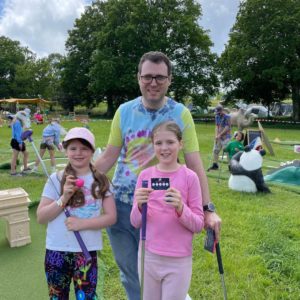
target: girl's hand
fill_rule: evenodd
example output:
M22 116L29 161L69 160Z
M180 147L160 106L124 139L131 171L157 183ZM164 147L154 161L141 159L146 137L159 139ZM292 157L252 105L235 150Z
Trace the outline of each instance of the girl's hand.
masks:
M81 226L80 226L82 219L72 216L67 218L66 217L65 224L66 226L69 231L79 231L81 230Z
M141 209L142 205L142 204L147 203L149 198L149 194L153 191L151 188L139 188L135 190L135 194L134 197L138 205L139 209Z
M164 200L165 200L167 204L173 206L176 210L178 214L181 214L183 209L183 204L180 192L176 189L171 187L166 192Z
M64 185L63 190L62 201L64 206L67 205L67 204L69 200L72 196L72 195L80 188L76 186L76 179L73 175L69 175L66 177L66 181Z

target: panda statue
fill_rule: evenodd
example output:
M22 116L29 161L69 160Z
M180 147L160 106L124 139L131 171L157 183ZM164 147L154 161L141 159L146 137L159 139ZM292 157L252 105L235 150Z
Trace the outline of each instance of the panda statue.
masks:
M258 192L270 193L269 189L265 183L261 168L262 166L263 160L262 156L265 155L265 150L258 151L246 146L244 150L237 153L233 156L230 162L229 168L231 173L228 184L229 188L233 190L244 192L253 193Z

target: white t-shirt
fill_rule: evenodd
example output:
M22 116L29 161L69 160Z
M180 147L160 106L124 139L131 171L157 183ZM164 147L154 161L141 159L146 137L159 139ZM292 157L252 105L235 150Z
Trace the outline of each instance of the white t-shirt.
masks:
M63 211L56 218L48 222L46 241L46 249L58 251L78 252L82 252L82 251L75 236L73 231L68 231L65 223L66 217ZM81 218L92 218L100 215L102 207L102 199L94 199L91 193L91 186L94 180L91 172L87 175L77 177L84 180L84 185L82 188L85 198L85 203L83 207L75 208L67 207L71 215ZM86 246L89 251L102 250L102 239L101 228L96 230L83 230L79 232ZM61 174L53 173L50 177L45 185L42 196L51 199L54 201L58 200L60 196L60 186ZM110 195L109 191L106 195Z

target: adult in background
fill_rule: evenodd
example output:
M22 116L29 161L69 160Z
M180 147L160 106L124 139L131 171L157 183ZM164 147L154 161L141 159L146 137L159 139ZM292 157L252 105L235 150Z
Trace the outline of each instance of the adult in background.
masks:
M60 143L61 128L59 119L52 119L52 120L49 125L46 126L43 131L42 136L42 141L40 145L40 156L42 159L45 153L47 149L48 150L50 158L51 164L51 170L52 172L56 172L55 150L55 146L60 151L62 150L62 146ZM38 170L38 166L40 162L40 158L36 158L35 164L32 170L32 172L36 172Z
M12 138L10 144L13 150L11 162L11 176L22 176L22 174L32 170L27 166L28 160L28 153L26 149L26 145L22 139L23 127L25 126L27 117L25 112L23 111L19 111L16 115L12 121L11 125L12 133ZM20 151L23 155L23 172L19 173L16 170L17 165L17 161Z
M183 152L186 166L194 171L199 178L202 191L202 195L205 214L205 226L213 228L219 238L221 220L214 210L210 198L207 179L199 152L199 147L193 119L188 109L183 105L166 96L172 78L170 61L166 55L160 52L148 52L142 56L138 68L137 78L142 96L121 105L116 112L112 122L110 135L106 149L94 164L99 171L106 173L111 169L117 160L117 163L113 179L114 191L118 218L117 223L107 229L116 261L120 269L122 283L126 291L129 300L135 300L140 299L140 288L137 265L137 257L139 241L139 230L133 227L130 222L130 216L135 188L139 172L152 164L155 156L151 140L151 134L153 127L164 121L173 120L179 125L183 135Z
M220 169L219 168L218 163L219 155L220 151L225 148L226 144L230 141L231 137L231 130L230 117L229 115L225 113L223 106L219 104L219 105L216 106L215 111L215 137L213 151L213 159L212 164L208 169L207 171L216 170Z

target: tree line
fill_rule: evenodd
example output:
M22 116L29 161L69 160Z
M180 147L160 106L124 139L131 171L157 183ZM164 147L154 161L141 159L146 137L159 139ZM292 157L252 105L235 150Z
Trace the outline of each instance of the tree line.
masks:
M208 32L198 24L202 14L201 6L197 1L189 0L148 1L144 0L109 0L105 2L95 0L76 21L73 28L69 31L66 43L66 56L54 53L45 58L39 58L31 51L19 43L4 36L0 37L0 98L18 97L23 98L40 97L59 102L62 106L71 110L78 104L92 107L105 100L108 105L107 116L111 116L121 103L129 100L139 94L137 80L137 65L142 54L151 50L157 50L166 53L172 61L174 66L172 84L169 92L176 100L182 102L186 99L201 107L208 106L210 97L217 93L221 87L225 94L225 101L232 102L242 98L246 103L260 102L267 106L275 102L279 102L290 96L293 102L293 119L300 121L300 0L253 0L241 1L235 23L231 29L228 43L220 57L211 51L212 44Z

